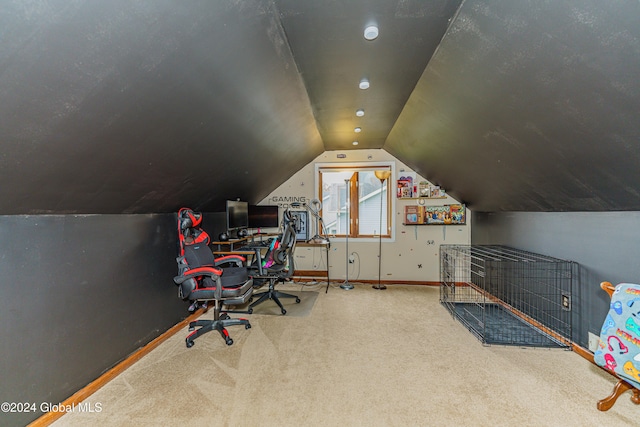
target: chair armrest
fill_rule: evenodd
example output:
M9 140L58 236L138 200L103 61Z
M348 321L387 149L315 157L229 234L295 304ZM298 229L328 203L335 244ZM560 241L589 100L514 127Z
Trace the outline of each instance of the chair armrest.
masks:
M223 274L223 270L213 267L199 267L187 270L180 275L174 277L174 281L176 284L180 284L189 279L194 278L200 276L207 276L212 278L216 280Z
M263 248L257 247L254 248L255 257L254 261L256 265L258 273L261 277L264 273L262 265L262 256L261 249Z

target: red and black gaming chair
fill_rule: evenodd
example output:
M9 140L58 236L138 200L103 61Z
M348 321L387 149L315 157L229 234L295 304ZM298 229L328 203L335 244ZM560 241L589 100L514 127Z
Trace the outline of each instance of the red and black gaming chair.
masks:
M178 252L178 256L184 256L185 252L185 246L198 243L202 243L206 245L210 245L210 237L200 226L202 223L203 218L201 213L192 210L188 208L181 208L178 213L178 241L179 247ZM203 301L191 300L188 311L192 313L196 311L199 308L207 309L207 301Z
M202 229L193 229L202 222L202 216L188 209L184 208L179 211L178 216L180 254L177 258L178 268L178 275L173 278L179 289L179 297L185 300L200 301L214 301L214 307L213 320L197 320L190 323L189 328L191 332L186 339L186 347L192 347L196 338L212 330L217 330L225 340L227 345L234 344L225 327L235 325L244 325L246 330L251 327L249 320L242 318L230 318L226 312L222 313L222 306L242 305L248 301L252 294L253 288L253 279L249 277L247 269L244 265L245 260L242 256L231 255L215 259L208 245L210 238Z

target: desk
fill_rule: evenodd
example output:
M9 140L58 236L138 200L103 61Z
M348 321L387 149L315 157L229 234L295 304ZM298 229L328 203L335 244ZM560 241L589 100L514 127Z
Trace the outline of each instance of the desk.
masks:
M271 235L263 234L257 234L259 235L254 235L222 242L213 242L210 244L217 246L217 250L213 249L212 251L214 255L222 256L231 255L241 255L247 259L247 265L251 265L254 259L258 259L261 255L261 252L268 249L268 241L261 239L264 237L268 237ZM260 236L260 240L254 241L254 236ZM235 249L234 246L239 246L239 249ZM224 251L222 247L228 247ZM256 258L251 259L253 256Z
M213 251L214 256L224 257L230 255L237 255L242 256L245 260L245 266L248 267L252 264L254 256L258 256L254 250L232 250L230 251Z
M231 251L213 251L214 256L215 255L219 255L223 256L228 255L241 255L243 256L248 255L252 255L256 252L252 251L246 250L233 250Z
M329 255L330 243L301 242L296 242L296 248L311 248L318 247L323 248L326 252L326 270L311 270L299 271L300 275L304 275L313 276L315 272L321 273L325 273L327 280L327 286L325 292L327 294L330 282L329 273Z
M246 246L247 243L256 241L262 242L263 238L267 239L271 237L278 236L278 234L259 233L236 239L230 239L226 241L212 241L210 245L218 246L214 253L227 253L225 254L242 252L234 249L234 246L240 246L238 247ZM226 251L221 248L228 247L228 250ZM256 239L259 237L259 240Z
M248 241L253 239L253 236L247 236L242 238L236 239L230 239L227 241L215 241L211 242L211 245L213 245L217 246L217 250L218 252L222 251L222 247L227 246L229 247L229 251L232 252L234 251L234 245L243 244L244 244ZM216 251L213 252L216 253Z

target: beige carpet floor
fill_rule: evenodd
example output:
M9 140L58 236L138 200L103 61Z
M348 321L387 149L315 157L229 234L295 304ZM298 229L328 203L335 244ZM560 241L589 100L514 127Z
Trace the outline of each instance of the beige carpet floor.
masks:
M383 291L373 290L370 285L358 285L347 291L333 285L326 295L322 283L315 287L287 284L279 288L292 291L316 291L314 304L306 314L297 316L265 314L251 314L252 328L234 327L229 330L235 343L228 347L216 332L197 338L194 348L187 349L184 344L186 329L166 341L89 398L88 402L102 405L101 413L68 413L55 422L54 426L474 426L640 426L640 408L629 401L630 393L624 394L610 411L598 412L595 402L611 393L614 379L573 352L561 350L484 346L440 305L438 287L392 285Z

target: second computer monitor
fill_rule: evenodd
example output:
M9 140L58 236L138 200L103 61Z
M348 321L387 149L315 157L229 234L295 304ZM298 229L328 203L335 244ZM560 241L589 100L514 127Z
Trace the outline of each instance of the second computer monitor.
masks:
M249 228L257 229L258 228L275 228L279 227L279 207L276 205L250 205L248 209L248 218Z

